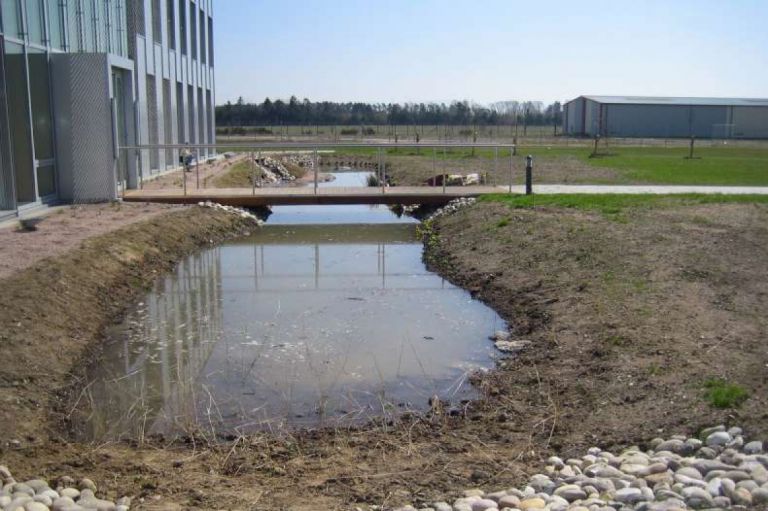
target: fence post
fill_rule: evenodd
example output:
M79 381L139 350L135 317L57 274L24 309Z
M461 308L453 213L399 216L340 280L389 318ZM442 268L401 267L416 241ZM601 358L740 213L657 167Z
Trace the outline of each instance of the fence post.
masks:
M498 177L498 169L499 157L498 146L496 146L494 152L494 181L499 178ZM485 183L486 185L489 183Z
M510 195L512 193L513 185L513 171L514 161L515 151L512 149L517 146L512 146L512 148L510 148L510 165L509 186L509 191Z
M432 167L433 170L432 175L433 173L432 179L433 181L436 177L436 147L433 146L433 150Z
M252 150L249 154L249 160L251 169L252 191L252 195L255 195L256 183L256 165L255 163L253 151Z
M526 158L526 184L525 182L526 195L532 195L533 192L532 187L532 178L533 162L533 158L530 154Z

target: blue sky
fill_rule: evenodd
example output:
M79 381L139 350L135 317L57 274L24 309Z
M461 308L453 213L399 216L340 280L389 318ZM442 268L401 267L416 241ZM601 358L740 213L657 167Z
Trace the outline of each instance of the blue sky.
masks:
M468 100L484 103L506 100L566 100L582 94L768 97L768 0L677 0L591 1L441 0L214 0L217 104L241 97L253 101L295 96L314 100L404 102Z

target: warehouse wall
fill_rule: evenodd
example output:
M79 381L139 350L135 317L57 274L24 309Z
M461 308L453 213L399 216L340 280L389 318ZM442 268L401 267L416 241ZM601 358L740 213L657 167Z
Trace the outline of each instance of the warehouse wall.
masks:
M731 121L733 123L732 136L735 138L759 138L768 139L768 107L733 107Z

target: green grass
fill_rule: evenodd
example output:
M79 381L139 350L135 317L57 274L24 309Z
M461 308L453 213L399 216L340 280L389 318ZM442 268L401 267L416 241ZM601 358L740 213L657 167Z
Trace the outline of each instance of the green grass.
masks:
M495 202L504 204L516 209L525 209L537 207L557 207L599 212L608 215L620 214L629 208L650 208L708 204L733 203L745 203L768 204L768 195L736 195L714 194L682 194L662 195L640 194L553 194L541 195L492 194L481 196L478 200L482 202Z
M717 408L733 408L742 404L748 397L748 391L740 385L727 382L721 379L711 379L706 381L704 385L705 389L705 399L713 406Z
M579 150L577 155L591 166L611 168L620 171L626 179L633 181L664 184L701 185L744 185L761 186L768 185L768 148L708 147L696 148L695 159L686 159L689 150L681 147L669 148L627 148L621 147L610 150L616 154L594 158L589 158L590 151Z
M252 178L253 172L251 164L246 160L235 163L226 173L225 173L213 180L213 185L219 188L229 188L248 187L252 186Z
M524 157L529 154L534 157L534 181L536 161L542 159L552 160L574 157L589 166L613 169L619 173L618 180L625 183L633 182L653 184L768 186L768 147L700 147L695 149L695 159L687 159L688 151L687 147L609 147L609 154L590 159L591 149L584 147L566 147L562 146L534 147L519 146L515 159L516 167L521 168ZM438 159L491 159L495 157L495 150L491 148L477 148L473 156L471 149L453 148L444 152L438 148L435 153ZM419 149L406 148L388 149L385 154L397 156L416 156L432 158L433 148L424 147ZM339 148L338 154L364 156L374 156L377 150L370 148ZM499 149L499 157L506 163L510 156L510 149Z

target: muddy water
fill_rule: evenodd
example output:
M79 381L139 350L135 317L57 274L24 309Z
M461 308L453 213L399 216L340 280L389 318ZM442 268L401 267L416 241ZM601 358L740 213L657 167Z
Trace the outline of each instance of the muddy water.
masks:
M415 235L416 225L411 219L399 219L382 206L278 207L266 226L253 235L203 251L181 262L174 273L158 280L141 304L109 333L104 358L92 368L87 396L94 409L82 428L90 438L140 437L155 433L172 434L195 430L220 433L356 422L413 409L424 410L434 394L457 405L474 394L466 379L472 371L492 366L493 347L487 336L505 325L494 312L425 268L421 260L422 247ZM365 175L351 172L336 179L335 186Z

